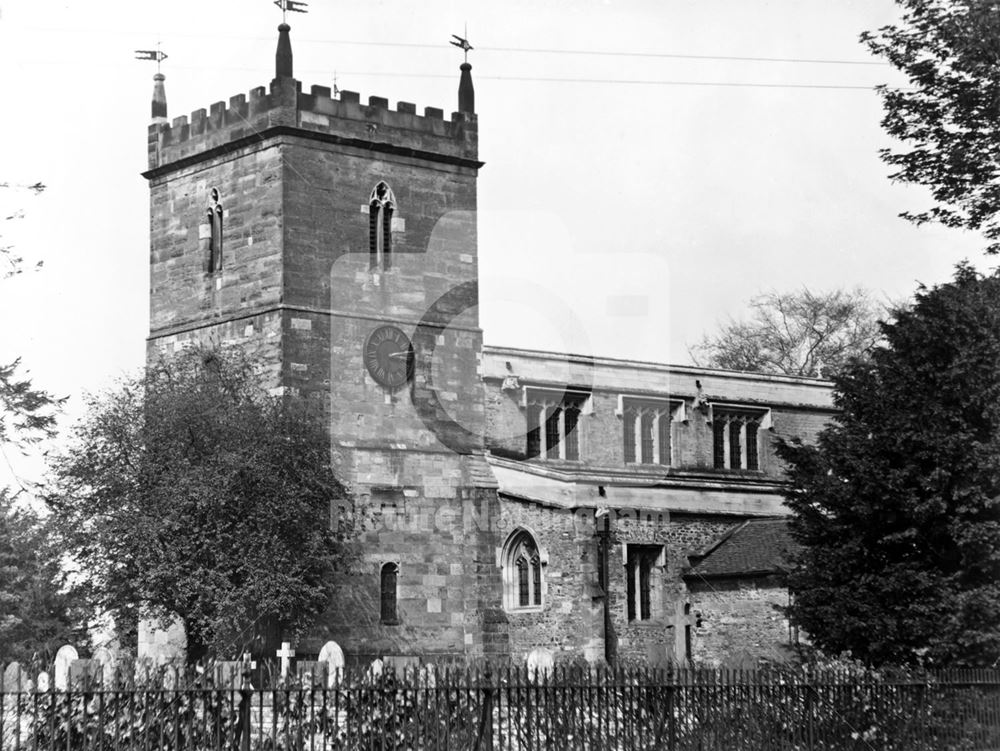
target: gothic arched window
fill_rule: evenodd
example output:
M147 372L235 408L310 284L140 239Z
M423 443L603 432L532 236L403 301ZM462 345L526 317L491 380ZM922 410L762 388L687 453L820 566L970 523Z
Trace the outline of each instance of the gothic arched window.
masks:
M397 603L398 599L398 576L399 568L397 563L386 563L381 567L380 578L380 619L382 623L391 624L398 623Z
M391 239L392 217L396 207L395 197L386 182L381 181L374 188L369 199L369 235L370 269L375 270L388 270L391 265Z
M223 238L223 211L219 189L212 188L210 194L210 202L208 207L206 220L209 226L209 272L214 273L222 270L223 260L222 246Z
M504 606L509 610L537 608L542 606L543 585L541 553L531 534L524 530L519 530L511 535L505 547L502 567L504 586Z

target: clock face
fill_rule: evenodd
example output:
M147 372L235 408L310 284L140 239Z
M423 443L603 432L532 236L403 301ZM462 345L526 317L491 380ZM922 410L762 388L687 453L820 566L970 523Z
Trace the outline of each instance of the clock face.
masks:
M364 363L371 376L381 385L387 388L396 389L405 384L412 377L414 360L412 344L404 332L394 326L386 325L375 329L369 336L364 346Z

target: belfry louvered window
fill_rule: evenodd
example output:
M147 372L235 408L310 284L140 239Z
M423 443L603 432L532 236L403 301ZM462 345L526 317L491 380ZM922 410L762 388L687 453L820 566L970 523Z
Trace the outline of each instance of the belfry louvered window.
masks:
M580 459L579 420L588 395L580 392L528 389L526 396L526 453L528 458L537 458L575 460Z
M632 463L670 465L672 461L672 423L680 402L663 399L647 399L624 397L622 401L623 446L624 462Z
M221 272L223 264L223 223L224 211L221 202L220 191L216 188L212 188L210 192L210 201L207 211L206 221L209 226L208 239L208 267L209 273Z
M369 237L370 269L382 271L388 270L391 266L392 240L392 219L396 206L395 198L392 191L383 180L375 186L369 198Z

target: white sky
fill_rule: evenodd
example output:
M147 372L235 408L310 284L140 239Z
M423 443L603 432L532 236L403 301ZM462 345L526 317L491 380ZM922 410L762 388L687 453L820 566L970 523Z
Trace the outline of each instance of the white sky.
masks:
M587 0L476 2L377 0L358 3L311 0L308 15L289 14L297 79L330 87L336 70L341 88L444 109L456 110L459 52L445 43L468 23L480 131L479 228L481 319L487 343L684 363L688 346L731 316L741 316L750 297L761 290L864 285L893 300L910 295L918 282L944 282L960 259L982 260L980 238L935 227L914 228L896 214L927 205L924 191L890 183L876 151L889 143L880 129L881 105L874 92L857 88L800 88L804 85L865 87L896 78L889 66L681 58L668 55L788 58L875 62L857 40L859 32L894 21L897 11L889 0ZM25 209L25 219L0 224L0 232L28 261L45 260L44 269L0 284L0 362L22 355L38 386L72 397L68 416L79 414L80 396L141 365L148 326L148 192L143 177L153 64L133 60L133 50L162 46L171 119L271 81L279 12L268 0L52 2L0 0L0 80L5 99L0 128L0 182L47 184L45 194L0 189L0 209ZM539 53L509 48L656 54L652 56Z

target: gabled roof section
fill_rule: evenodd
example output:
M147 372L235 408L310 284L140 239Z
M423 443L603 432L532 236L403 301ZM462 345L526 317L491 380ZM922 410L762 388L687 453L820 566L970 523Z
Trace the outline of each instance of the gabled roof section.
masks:
M789 556L801 547L790 536L787 519L757 519L747 521L728 534L703 556L684 576L697 578L706 577L724 577L755 576L785 573L789 566Z

